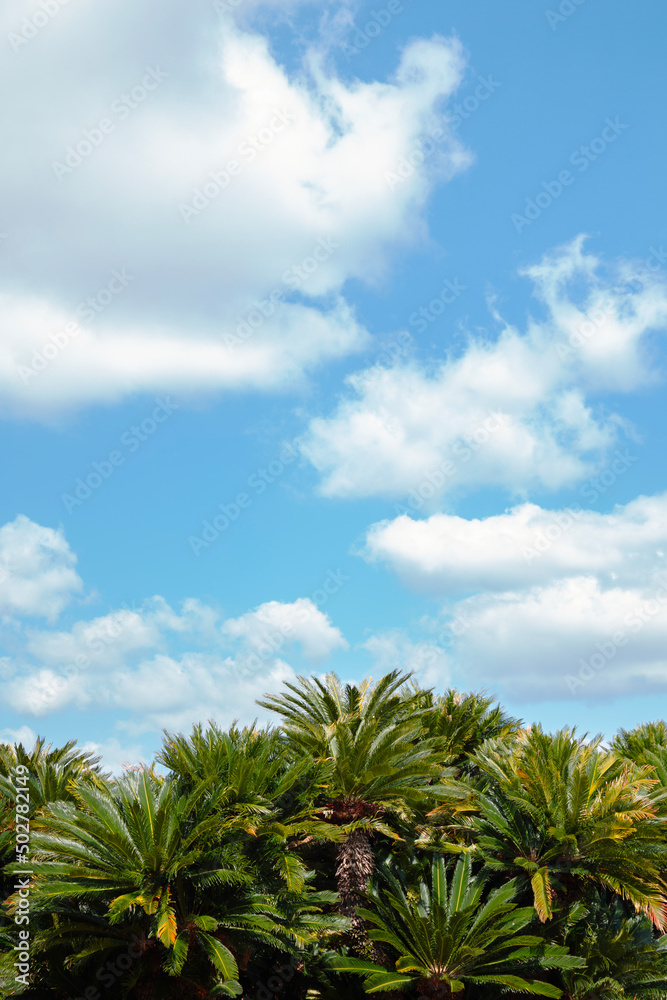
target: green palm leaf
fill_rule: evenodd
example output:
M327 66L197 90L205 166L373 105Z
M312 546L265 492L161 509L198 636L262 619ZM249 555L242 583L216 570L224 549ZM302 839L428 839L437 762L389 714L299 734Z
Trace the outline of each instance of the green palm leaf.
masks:
M238 967L235 959L230 950L219 941L208 934L203 932L198 935L198 940L215 966L223 975L226 980L238 980Z

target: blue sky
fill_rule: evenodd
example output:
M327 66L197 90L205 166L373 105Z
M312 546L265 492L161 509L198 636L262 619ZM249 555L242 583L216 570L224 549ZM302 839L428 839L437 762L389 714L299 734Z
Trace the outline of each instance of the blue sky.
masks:
M667 684L666 487L664 480L664 331L667 324L667 228L664 215L663 4L649 0L631 14L619 0L527 4L520 2L227 2L7 0L0 15L5 197L0 218L0 458L4 474L0 503L1 739L42 735L98 746L111 766L152 754L164 727L180 730L201 719L251 721L255 698L298 673L334 670L353 680L400 665L433 687L486 688L526 720L607 732L662 715Z

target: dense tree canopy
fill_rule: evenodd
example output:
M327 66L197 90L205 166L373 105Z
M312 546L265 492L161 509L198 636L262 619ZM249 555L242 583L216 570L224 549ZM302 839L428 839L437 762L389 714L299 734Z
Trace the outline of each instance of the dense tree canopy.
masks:
M426 691L395 670L375 683L345 684L332 674L324 680L303 678L259 702L276 716L274 726L223 729L214 722L195 726L190 734L166 733L155 762L112 776L72 741L62 748L0 745L0 995L35 1000L163 1000L233 996L263 1000L357 1000L366 996L492 999L522 993L572 1000L667 999L667 727L660 721L617 733L610 744L567 729L552 734L510 718L487 694Z

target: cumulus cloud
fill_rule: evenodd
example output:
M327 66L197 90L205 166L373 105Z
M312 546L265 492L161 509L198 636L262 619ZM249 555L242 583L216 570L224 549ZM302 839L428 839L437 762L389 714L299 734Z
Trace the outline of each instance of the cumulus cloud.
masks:
M423 686L447 687L450 681L451 667L451 660L447 652L442 647L427 641L414 642L402 629L394 629L371 636L360 647L367 650L373 657L379 670L385 673L395 669L414 673L416 681Z
M642 587L604 587L592 576L577 577L525 591L474 597L456 606L457 627L452 652L467 683L491 685L501 690L504 696L522 702L579 697L597 701L622 696L667 692L667 573L662 578Z
M229 725L237 718L244 724L261 715L254 701L266 690L277 690L285 680L295 680L296 673L290 664L275 656L263 659L259 670L242 656L236 659L223 653L195 650L176 655L161 653L144 657L107 674L61 672L53 669L28 669L5 686L5 700L16 711L35 718L47 717L66 709L75 709L89 713L113 710L116 730L123 735L123 740L135 740L143 734L158 732L163 729L185 730L195 723L214 719L222 725Z
M0 66L0 81L13 95L2 130L21 152L5 161L0 176L13 195L3 217L3 278L0 284L0 381L4 410L42 416L95 401L113 401L132 391L275 389L294 383L316 366L363 348L369 339L341 294L347 279L375 280L385 271L392 246L423 231L421 210L434 182L464 168L470 159L448 127L440 106L461 82L465 64L459 43L452 39L415 40L405 47L392 80L343 83L324 59L311 51L301 72L290 75L274 58L264 37L216 14L212 4L196 10L172 0L151 0L140 9L128 0L102 0L93 6L71 3L27 39L20 28L35 11L29 0L11 0L0 10L0 32L14 37L14 52ZM384 178L425 134L438 126L442 129L438 152L393 191Z
M161 644L164 624L149 605L144 611L135 611L122 609L88 622L76 622L69 631L27 631L25 649L28 654L46 667L56 669L64 664L73 664L78 667L86 668L91 665L99 671L109 671L120 668L129 654L143 650L152 649Z
M339 629L332 625L328 617L310 599L301 598L289 605L274 601L265 603L255 610L235 619L230 619L223 624L222 631L225 636L243 641L252 653L262 656L273 655L287 644L301 643L304 657L315 660L325 658L338 648L347 649L348 645Z
M77 561L62 532L36 524L24 515L19 515L15 520L0 527L0 613L8 616L23 615L40 617L53 621L83 587L82 582L75 568Z
M296 673L289 664L278 658L265 661L261 673L246 672L244 663L203 653L192 653L178 659L163 656L142 663L138 670L119 675L119 687L112 702L122 715L118 729L130 735L165 728L182 732L194 723L213 719L226 726L236 719L247 724L255 718L267 718L254 702L265 692L279 690L284 682L296 680ZM128 705L132 706L131 714L127 712ZM156 685L160 690L156 698Z
M424 520L416 520L403 516L374 525L368 533L365 554L368 559L385 562L409 585L432 594L445 594L466 591L502 591L545 584L572 576L593 574L608 586L643 584L667 563L667 493L650 497L640 497L607 513L581 509L547 510L535 504L523 504L502 514L480 519L466 519L459 516L436 514Z
M0 657L0 692L5 705L22 715L39 718L69 709L97 712L113 707L131 737L155 728L184 726L213 716L228 723L238 716L248 721L256 715L254 702L262 688L296 675L287 659L321 662L336 651L350 648L344 636L310 597L290 602L269 601L238 617L223 618L219 610L190 597L176 611L159 595L131 608L123 607L92 619L75 621L69 628L35 627L25 617L39 615L52 621L83 585L74 568L76 560L62 532L41 526L22 516L0 528L0 610L4 612L0 640L10 655ZM13 738L13 730L7 730L4 739ZM120 746L114 758L118 765Z
M440 620L425 622L429 643L444 652L459 684L489 687L518 702L578 697L593 699L667 691L667 494L638 498L607 513L581 509L545 510L534 504L525 504L498 515L473 520L439 513L419 522L404 516L374 526L368 534L366 558L385 561L410 586L446 601Z
M296 381L315 366L364 347L369 337L342 299L325 313L305 304L286 303L258 336L252 336L252 326L242 320L240 335L231 327L222 337L219 330L184 338L180 328L170 329L166 322L151 332L137 325L111 326L102 319L96 332L77 326L71 336L67 333L72 317L51 308L47 302L29 302L7 294L0 298L0 316L3 320L5 356L15 360L5 371L7 400L15 399L21 410L25 408L37 416L101 400L113 402L132 391L159 391L167 386L184 394L225 389L276 389ZM249 318L264 323L263 314L251 308Z
M430 368L411 362L359 372L348 378L349 391L331 416L313 419L300 447L322 477L321 492L328 496L355 497L367 496L406 497L414 494L418 503L456 491L494 485L516 495L533 487L560 488L589 475L617 440L622 419L595 407L595 394L601 390L630 391L650 382L650 335L667 325L667 288L649 274L635 282L636 269L628 261L606 271L596 257L583 251L583 236L525 271L545 312L544 319L529 318L525 332L506 324L496 339L471 338L464 352Z
M117 711L121 728L132 737L151 729L180 728L213 716L228 723L238 716L248 721L257 714L254 702L264 685L280 684L282 679L296 676L286 657L296 655L307 661L322 661L338 649L349 648L343 635L310 599L301 598L291 603L269 602L237 618L222 619L218 611L191 599L177 612L158 596L136 609L121 609L89 621L78 621L68 630L24 630L22 652L4 661L2 691L5 702L17 712L41 718L66 709L98 711L112 707Z
M101 763L102 768L109 771L113 774L119 776L129 768L140 766L144 763L150 763L151 757L139 743L125 743L114 737L112 737L102 742L89 741L82 744L81 749L102 758Z
M33 748L37 739L37 734L28 726L24 725L16 729L4 729L0 731L0 743L21 744L28 750Z

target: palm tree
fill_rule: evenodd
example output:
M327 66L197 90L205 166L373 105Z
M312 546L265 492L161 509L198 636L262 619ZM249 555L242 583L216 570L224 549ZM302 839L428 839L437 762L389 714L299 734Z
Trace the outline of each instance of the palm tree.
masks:
M535 916L531 908L518 908L515 899L516 886L512 880L483 899L486 879L472 873L470 852L459 857L449 880L442 854L433 857L430 879L421 880L415 893L406 893L398 880L389 876L391 887L388 892L373 897L373 907L360 911L373 927L369 938L389 946L397 955L394 970L388 971L372 963L343 957L331 958L331 967L343 972L357 971L364 975L366 993L375 993L399 990L415 990L422 997L444 1000L472 985L485 987L490 985L551 997L560 997L560 988L541 980L527 979L523 973L548 968L570 968L584 965L581 960L567 954L567 948L546 944L540 936L523 933Z
M76 802L77 788L83 785L103 787L104 776L99 766L100 758L78 748L76 740L71 740L60 747L54 747L39 736L31 750L21 744L0 744L0 921L5 920L5 904L15 878L4 874L3 870L15 856L16 833L15 829L16 807L16 768L20 767L28 782L21 788L29 794L21 796L21 805L29 810L24 814L34 829L38 824L45 807L50 803L60 801Z
M667 935L656 939L649 920L643 915L629 914L627 904L607 893L596 892L585 907L580 904L573 907L573 913L568 914L565 942L572 952L585 960L585 968L563 970L562 982L566 996L574 1000L663 1000L667 997Z
M519 732L520 722L508 715L494 699L483 692L462 694L455 689L451 689L437 697L430 691L419 691L419 705L424 710L423 723L428 736L441 739L444 754L450 761L466 771L470 769L470 757L488 739L506 739Z
M650 769L650 776L656 784L649 794L661 816L667 815L667 725L663 720L651 723L643 724L630 731L621 729L613 739L611 748L619 758L636 766Z
M46 745L43 737L38 737L31 751L21 744L0 744L0 792L13 799L13 775L17 766L26 767L29 777L29 795L32 815L50 802L61 801L76 801L75 788L82 783L103 786L105 776L99 766L101 758L91 752L78 749L76 740L70 740L62 746L54 748L51 744Z
M254 725L240 729L234 724L225 732L214 721L205 728L200 724L194 726L190 735L165 733L163 747L157 756L157 762L166 767L176 776L184 789L191 790L197 782L214 780L217 789L226 789L218 798L218 808L237 810L248 815L294 818L299 813L299 798L315 785L320 775L311 755L292 755L282 733L275 729L257 729Z
M48 829L33 836L35 878L30 900L36 913L54 913L55 925L35 937L35 950L44 952L46 965L62 962L75 970L126 947L133 938L142 942L142 959L133 972L161 997L170 995L169 978L190 983L194 996L198 989L215 987L220 995L240 995L238 958L252 941L285 948L270 900L251 891L253 876L238 842L239 825L235 816L228 821L228 828L237 831L237 844L220 843L221 818L215 811L215 794L206 783L198 785L189 795L179 794L173 781L159 779L147 771L127 775L108 789L78 789L79 806L62 802L48 807Z
M336 875L341 913L352 920L350 939L356 952L365 952L368 942L363 919L356 913L365 896L375 866L371 839L372 832L396 837L392 824L397 818L408 820L414 807L427 798L450 798L459 794L453 784L451 770L445 766L437 740L425 737L419 705L420 694L401 691L411 676L392 671L374 685L369 680L359 685L343 685L336 675L328 674L325 682L299 677L296 684L286 684L289 693L267 697L258 704L279 714L288 744L299 755L308 754L323 766L323 790L327 801L317 812L341 830L342 840L337 849Z
M658 721L642 724L631 730L620 729L612 741L612 750L621 757L631 760L638 764L646 763L645 756L646 752L667 751L667 725L662 719Z
M179 788L189 792L201 781L213 782L216 789L216 812L228 818L233 812L245 831L251 835L246 851L260 870L265 880L270 880L270 870L277 872L289 890L299 892L304 889L307 870L295 848L314 839L332 839L336 832L328 823L313 821L311 805L317 782L321 777L321 769L310 755L294 756L287 746L284 734L274 729L257 729L253 726L240 729L234 724L225 732L212 721L207 726L195 725L190 736L166 733L162 751L157 756L158 763L168 767L178 780Z
M582 898L596 885L612 890L648 914L658 928L663 929L667 918L667 889L663 877L667 855L663 822L651 797L654 781L649 767L640 768L602 749L600 737L590 741L567 729L548 735L538 726L521 732L513 742L492 741L474 755L473 760L485 777L484 787L478 794L478 814L472 821L471 833L489 870L519 879L519 884L530 891L540 921L552 919L555 905L562 907Z
M157 762L168 768L185 785L192 787L198 782L212 778L228 788L227 801L272 807L274 798L284 793L283 776L288 767L288 760L282 736L277 730L257 729L254 725L240 729L234 723L226 732L211 720L206 727L200 724L194 726L189 736L165 732L162 750L157 754Z
M431 802L425 814L417 817L418 844L421 848L438 851L447 850L460 839L466 816L475 808L470 784L479 774L472 755L489 739L511 739L519 730L520 722L505 713L501 706L495 703L493 698L482 692L463 694L451 688L444 695L436 696L430 691L419 691L418 703L423 712L423 722L426 735L438 741L442 758L456 767L462 793L469 787L469 797L435 805Z

